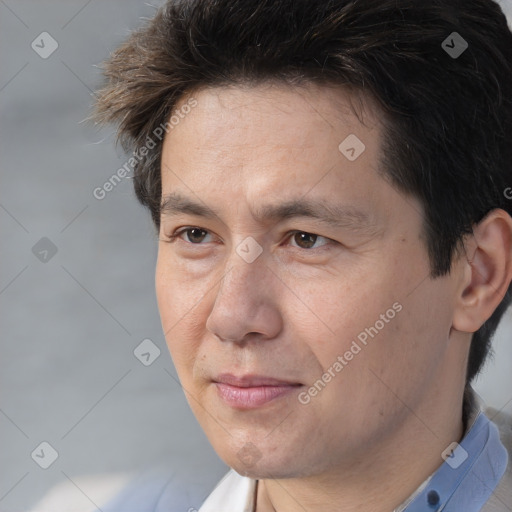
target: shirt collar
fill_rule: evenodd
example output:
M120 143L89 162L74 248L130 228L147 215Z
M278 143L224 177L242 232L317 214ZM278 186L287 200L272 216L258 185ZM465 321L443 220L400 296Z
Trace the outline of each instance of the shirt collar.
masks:
M470 387L465 397L467 408L467 427L461 443L452 443L443 453L444 463L419 486L417 490L393 512L401 512L478 512L492 494L505 472L508 461L508 453L501 442L498 429L483 413L483 404ZM257 481L240 475L232 469L221 481L207 499L198 512L217 512L221 509L225 512L253 512Z
M201 507L198 512L219 512L220 509L224 512L254 512L254 506L257 481L240 475L231 469L225 476L208 497Z

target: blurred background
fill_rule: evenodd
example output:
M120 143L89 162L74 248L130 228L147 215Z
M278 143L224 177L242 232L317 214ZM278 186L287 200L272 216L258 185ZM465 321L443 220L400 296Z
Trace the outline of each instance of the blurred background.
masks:
M120 148L115 148L114 129L99 130L86 120L102 77L97 67L143 18L152 17L161 0L149 5L140 0L0 0L0 163L2 171L0 217L4 242L1 247L0 302L3 335L0 377L0 512L26 512L57 484L71 504L66 510L92 510L114 489L149 468L164 465L177 468L185 462L212 476L213 483L227 470L211 448L186 403L163 338L154 292L154 269L157 247L155 233L149 216L135 200L130 179L123 178L111 191L97 192L128 160ZM490 406L512 412L512 314L509 310L495 339L495 355L474 387ZM511 19L512 0L500 2Z

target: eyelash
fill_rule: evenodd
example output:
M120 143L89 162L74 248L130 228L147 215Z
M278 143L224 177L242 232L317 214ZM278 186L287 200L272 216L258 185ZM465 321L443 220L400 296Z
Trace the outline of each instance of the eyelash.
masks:
M291 246L297 249L304 251L311 251L314 249L319 249L326 248L333 243L337 243L335 241L329 238L309 232L305 231L297 230L292 230L287 233L287 240L291 238L296 234L300 233L315 236L318 238L323 239L327 241L326 243L320 246L307 249L302 248L297 246ZM180 235L192 230L195 229L205 232L210 235L209 231L198 226L187 226L185 227L179 228L170 235L165 239L160 241L168 243L174 243L178 239L180 239ZM205 245L201 242L193 244L194 243L183 240L186 243L190 245L198 245L196 246Z

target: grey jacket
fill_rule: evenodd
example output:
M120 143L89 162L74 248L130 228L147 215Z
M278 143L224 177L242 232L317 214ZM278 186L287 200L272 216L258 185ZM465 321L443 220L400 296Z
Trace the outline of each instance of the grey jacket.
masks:
M512 416L499 412L492 408L486 408L485 413L497 426L500 432L500 439L508 451L509 459L507 469L498 486L483 508L481 512L508 512L512 511Z

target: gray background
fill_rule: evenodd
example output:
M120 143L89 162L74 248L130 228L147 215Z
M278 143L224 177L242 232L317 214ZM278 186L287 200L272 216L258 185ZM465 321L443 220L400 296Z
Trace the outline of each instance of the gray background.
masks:
M0 193L1 246L0 305L3 335L0 380L1 397L0 404L0 512L26 511L52 487L62 481L72 485L84 475L136 474L143 468L165 463L175 466L184 461L198 461L204 471L222 474L225 468L213 452L184 400L161 330L154 293L154 267L156 256L156 237L148 214L135 202L129 178L124 180L100 202L92 194L128 160L114 145L113 129L99 130L83 120L90 114L94 91L101 81L97 66L143 17L152 17L155 8L138 0L32 0L0 0L0 147L2 178ZM490 405L512 411L512 320L510 311L496 338L496 356L475 386ZM55 463L45 470L36 465L30 454L45 440L60 453ZM162 350L160 356L147 368L132 353L143 339L149 339ZM46 30L58 43L58 49L44 60L30 46ZM34 255L33 246L40 242L39 252L49 248L41 239L46 236L58 251ZM511 13L511 1L501 3Z

